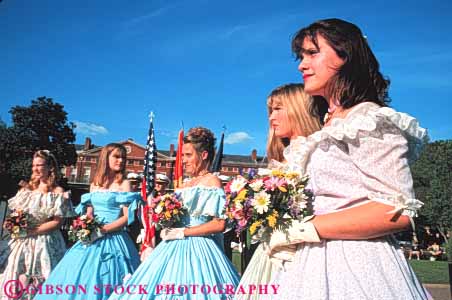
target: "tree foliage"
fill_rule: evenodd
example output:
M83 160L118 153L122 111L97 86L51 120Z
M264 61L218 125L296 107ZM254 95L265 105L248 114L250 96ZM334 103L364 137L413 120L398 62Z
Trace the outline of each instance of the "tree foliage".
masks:
M423 151L419 159L412 167L414 186L417 198L424 202L424 206L420 211L420 222L426 224L435 226L444 237L446 232L452 229L452 161L452 140L446 140L444 141L438 141L428 144Z
M13 123L11 127L6 126L5 122L0 122L0 178L9 185L0 188L1 195L9 194L16 189L17 182L21 179L28 179L30 172L32 154L36 151L42 149L46 149L52 152L57 159L59 165L71 165L75 164L76 160L74 124L67 121L67 114L61 104L54 102L52 98L40 97L31 102L30 106L13 106L10 111Z

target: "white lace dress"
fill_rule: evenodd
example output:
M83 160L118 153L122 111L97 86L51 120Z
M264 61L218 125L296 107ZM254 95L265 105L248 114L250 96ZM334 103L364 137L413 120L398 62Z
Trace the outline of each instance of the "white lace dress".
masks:
M46 234L30 237L9 240L7 248L0 249L0 292L0 299L9 299L5 293L5 283L11 280L18 280L20 275L25 275L30 282L39 283L44 281L65 253L66 247L62 234L59 230L55 230ZM54 216L67 217L73 216L72 206L69 199L64 199L62 194L48 193L45 194L34 191L23 189L8 201L8 210L20 209L29 213L36 224L41 224L49 220Z
M363 204L371 200L395 206L395 210L400 210L406 215L413 217L422 203L414 198L413 184L408 161L414 159L419 149L426 140L426 133L414 118L389 108L381 108L375 104L367 102L355 106L344 119L334 119L332 124L308 137L299 137L283 152L288 162L287 168L306 173L310 176L309 184L315 195L314 210L317 215L324 214ZM428 299L426 294L406 260L401 249L391 235L368 240L325 240L318 244L300 244L293 261L285 270L275 275L275 283L280 284L277 299L325 300L330 299L363 300Z

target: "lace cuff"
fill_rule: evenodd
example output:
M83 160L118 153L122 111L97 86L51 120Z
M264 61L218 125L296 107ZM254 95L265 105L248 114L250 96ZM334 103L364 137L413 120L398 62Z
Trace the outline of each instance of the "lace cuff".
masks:
M401 213L410 217L417 217L417 210L421 208L424 203L416 199L406 197L401 194L391 195L384 195L380 193L371 193L367 196L370 200L375 201L394 206L394 209L388 212L387 214L392 214Z

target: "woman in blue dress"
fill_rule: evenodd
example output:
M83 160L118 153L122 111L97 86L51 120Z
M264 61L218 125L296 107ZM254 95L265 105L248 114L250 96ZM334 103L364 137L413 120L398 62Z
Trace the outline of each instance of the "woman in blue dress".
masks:
M211 131L201 127L191 128L184 139L183 152L183 161L185 172L191 175L191 180L185 183L183 187L175 192L180 194L184 206L188 212L185 216L182 228L163 229L161 235L162 241L140 266L130 279L126 283L128 290L121 294L112 293L111 299L231 299L239 280L237 272L223 252L223 233L225 226L225 221L222 217L225 201L225 195L220 180L214 175L207 171L213 157L215 139Z
M81 299L87 300L96 299L107 299L113 287L122 284L125 277L134 272L140 263L138 253L132 241L125 230L125 226L132 221L137 204L140 198L139 194L130 192L130 184L125 178L126 150L122 144L111 143L104 147L100 153L99 162L95 176L90 188L90 193L83 195L80 204L76 209L77 213L95 217L105 224L101 229L103 236L88 245L77 242L65 255L42 286L35 300L60 299L70 300Z

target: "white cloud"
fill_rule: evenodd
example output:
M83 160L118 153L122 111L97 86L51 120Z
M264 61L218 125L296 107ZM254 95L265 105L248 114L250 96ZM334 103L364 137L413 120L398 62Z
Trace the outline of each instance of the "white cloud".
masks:
M228 135L227 136L224 141L225 144L235 144L244 143L253 139L248 133L244 132L235 132Z
M73 121L76 125L75 131L78 133L87 135L91 136L100 135L105 135L109 133L107 129L104 126L91 123L89 123L78 121Z

